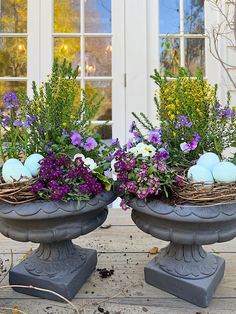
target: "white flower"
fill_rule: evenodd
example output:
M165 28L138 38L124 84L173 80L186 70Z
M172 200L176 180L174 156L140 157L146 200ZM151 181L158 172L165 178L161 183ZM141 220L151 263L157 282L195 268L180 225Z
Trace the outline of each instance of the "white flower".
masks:
M114 181L117 181L117 173L116 173L114 164L118 161L115 160L115 157L111 162L112 176L112 177Z
M74 162L76 158L80 157L86 166L88 166L90 169L92 171L97 168L97 164L96 163L93 159L88 157L86 159L85 156L82 154L76 154L73 159Z
M129 151L133 153L135 157L139 155L142 155L144 157L151 157L155 155L156 151L155 147L151 145L148 145L144 143L140 143L133 147Z

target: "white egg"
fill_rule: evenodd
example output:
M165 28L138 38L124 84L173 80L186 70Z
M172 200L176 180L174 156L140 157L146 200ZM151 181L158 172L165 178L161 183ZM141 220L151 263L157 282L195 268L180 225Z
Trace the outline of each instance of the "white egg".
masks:
M198 183L202 182L206 184L212 184L214 181L212 174L210 170L199 165L195 165L189 168L187 176L189 180L190 181L194 183Z
M199 165L208 169L212 171L215 166L220 163L220 159L219 158L216 154L211 152L207 152L200 156L200 157L197 162L197 165Z
M11 182L20 180L21 181L26 181L32 178L30 171L25 167L21 164L14 163L10 163L6 164L6 162L3 166L2 171L2 176L4 181L8 183Z
M215 181L228 183L236 181L236 167L233 163L225 161L222 162L221 162L216 166L215 166L212 172L214 177Z
M29 156L28 157L25 161L24 165L30 172L34 177L38 175L40 167L40 163L39 163L44 157L41 155L36 153Z

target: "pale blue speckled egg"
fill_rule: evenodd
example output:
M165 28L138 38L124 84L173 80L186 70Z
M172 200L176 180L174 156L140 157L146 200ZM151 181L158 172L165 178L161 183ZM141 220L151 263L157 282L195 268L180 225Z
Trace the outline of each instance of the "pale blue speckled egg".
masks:
M212 171L215 166L220 163L220 159L219 158L216 154L211 152L207 152L200 156L200 157L197 162L197 165L199 165Z
M40 163L39 163L44 157L41 155L36 153L27 157L27 159L25 161L24 165L30 172L33 177L37 176L39 172L40 168Z
M212 174L210 170L199 165L195 165L189 168L187 176L189 181L195 183L199 183L212 184L214 181Z
M236 167L233 163L225 161L222 162L221 162L216 166L215 166L212 172L214 177L215 181L219 182L223 182L228 183L236 181Z
M29 170L20 163L13 162L9 163L5 162L2 169L2 174L3 180L7 183L20 180L21 181L26 181L32 178L32 176Z

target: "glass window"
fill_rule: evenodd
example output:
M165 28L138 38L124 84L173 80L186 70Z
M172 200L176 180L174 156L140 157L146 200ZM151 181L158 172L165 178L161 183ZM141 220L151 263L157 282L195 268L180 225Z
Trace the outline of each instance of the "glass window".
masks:
M1 0L0 3L0 107L2 107L2 98L3 94L12 91L16 93L26 91L27 73L27 0L16 1L14 0Z
M159 0L160 6L159 10L160 12L160 71L164 74L170 72L175 75L177 73L179 65L180 66L188 68L192 76L196 75L196 70L201 69L205 75L205 51L204 20L204 0Z
M92 94L95 93L104 98L101 108L96 117L94 123L97 129L104 138L111 138L112 121L112 41L111 0L54 0L54 56L61 61L65 58L71 62L74 67L79 66L78 78L81 88ZM101 126L102 121L107 122L109 125ZM70 18L68 22L68 15Z

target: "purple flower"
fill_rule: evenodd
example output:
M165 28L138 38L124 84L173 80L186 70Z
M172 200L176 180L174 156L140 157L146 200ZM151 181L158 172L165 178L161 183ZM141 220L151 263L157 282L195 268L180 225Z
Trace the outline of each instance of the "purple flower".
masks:
M160 144L161 142L161 129L156 129L158 130L154 130L150 131L148 141L149 139L149 142L156 144Z
M14 123L13 123L15 127L19 127L23 125L23 123L21 121L15 120Z
M135 142L139 142L141 139L139 135L138 131L134 130L133 133L135 141Z
M169 154L166 150L165 148L160 148L158 151L158 153L160 157L161 160L165 160L169 159Z
M8 92L10 93L6 93L3 97L3 100L5 108L6 109L10 109L16 107L18 107L19 106L17 98L15 93L11 92Z
M188 122L188 117L186 116L180 116L178 120L178 122L176 126L176 128L180 128L181 126L185 126L189 128L192 126L192 122Z
M79 146L80 145L82 141L82 137L78 132L74 131L71 132L70 140L71 138L71 142L74 146L75 145Z
M175 177L176 181L177 182L179 187L184 187L185 183L184 185L184 180L179 176L178 175Z
M118 138L114 139L112 139L111 145L115 147L120 147L120 143Z
M86 151L90 151L94 149L98 145L95 139L91 137L89 137L83 145L83 147Z
M131 139L133 138L129 139L127 144L127 148L130 149L133 147L133 139Z
M130 124L129 132L132 133L133 133L134 129L135 131L136 125L135 121L132 121L131 126Z
M62 135L66 137L70 136L69 135L65 129L62 130Z
M184 142L180 144L180 146L181 150L185 153L189 153L191 151L195 150L197 148L198 144L198 140L195 138L193 138L190 143L188 143Z
M201 139L201 136L197 133L199 132L194 132L194 135L193 135L196 141L197 139L198 143Z
M31 191L33 193L37 193L43 189L44 187L43 183L41 182L37 182L33 184Z
M6 116L4 120L1 121L1 122L3 126L4 127L8 126L11 122L11 118L8 116Z
M229 108L224 108L222 111L222 115L226 117L227 118L232 118L232 120L235 116L235 113Z

